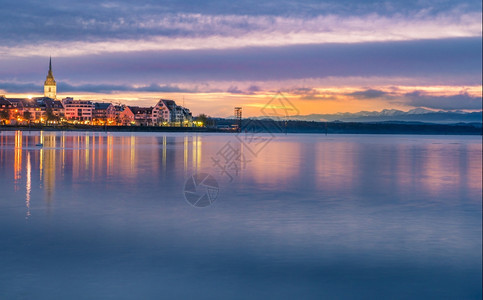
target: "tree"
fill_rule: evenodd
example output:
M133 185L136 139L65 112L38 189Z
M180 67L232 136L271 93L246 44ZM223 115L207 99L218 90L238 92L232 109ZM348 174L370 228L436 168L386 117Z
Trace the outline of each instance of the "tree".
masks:
M30 111L24 111L23 116L23 118L30 122L32 114L31 115Z
M5 121L10 119L10 114L9 110L1 110L0 113L0 120L3 120L4 125L5 123Z
M205 127L208 119L208 116L205 114L201 114L196 117L196 121L201 122L202 122Z
M215 125L215 120L209 116L208 116L205 114L201 114L196 117L196 121L202 122L204 127L214 127Z
M60 119L59 117L54 114L53 109L51 106L47 106L46 109L46 122L49 121L59 121Z
M48 106L47 105L45 112L46 110L46 120L49 121L54 120L55 116L53 113L53 111L52 107Z

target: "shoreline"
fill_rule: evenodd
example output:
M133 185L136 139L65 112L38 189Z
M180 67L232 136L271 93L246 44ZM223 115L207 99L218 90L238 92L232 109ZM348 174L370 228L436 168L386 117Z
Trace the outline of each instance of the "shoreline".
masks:
M249 131L255 133L293 133L302 134L306 133L323 134L402 134L431 135L482 135L482 127L477 125L464 123L454 124L435 124L431 123L415 124L393 123L316 123L315 126L306 127L288 126L286 128L267 126L249 127ZM86 125L49 126L37 125L32 126L4 125L0 125L0 131L70 131L115 132L175 132L212 133L216 132L221 133L237 133L236 131L216 128L194 127L175 127L141 126L108 126Z
M53 126L37 126L39 125L30 126L4 125L0 125L0 131L82 131L105 132L226 132L226 131L217 129L197 127L165 127L143 126L108 126L86 125Z

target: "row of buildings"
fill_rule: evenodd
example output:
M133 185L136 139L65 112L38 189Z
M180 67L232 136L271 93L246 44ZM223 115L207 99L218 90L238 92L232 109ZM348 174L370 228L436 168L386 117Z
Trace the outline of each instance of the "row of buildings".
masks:
M56 85L52 70L52 64L50 59L48 75L44 83L44 97L28 98L8 98L4 95L0 95L0 123L16 125L16 124L43 123L57 123L66 122L99 125L113 125L162 126L194 126L192 115L188 108L177 105L174 100L160 99L154 107L147 107L132 106L110 103L101 103L83 100L75 100L70 97L65 98L61 100L57 100Z
M122 125L127 126L131 125L142 126L193 126L193 120L191 112L186 108L178 105L172 100L161 99L154 107L146 107L132 106L110 103L100 103L83 100L75 100L72 98L65 98L60 101L48 97L26 98L7 98L3 95L0 95L0 122L4 124L10 124L14 125L18 124L39 123L58 123L62 122L98 125Z

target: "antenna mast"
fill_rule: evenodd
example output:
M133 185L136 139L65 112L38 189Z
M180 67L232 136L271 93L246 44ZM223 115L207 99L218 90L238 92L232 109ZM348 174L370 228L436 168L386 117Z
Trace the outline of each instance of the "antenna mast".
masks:
M241 132L242 118L242 107L235 107L234 109L234 113L236 121L236 126L238 127L235 129L239 132Z

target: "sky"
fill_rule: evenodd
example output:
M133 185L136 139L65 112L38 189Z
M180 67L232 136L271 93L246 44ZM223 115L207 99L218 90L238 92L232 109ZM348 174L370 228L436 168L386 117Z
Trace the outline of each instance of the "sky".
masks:
M397 109L407 111L412 109L480 111L482 107L482 5L480 0L359 1L355 0L304 1L272 0L261 1L181 0L94 1L54 0L47 1L25 0L10 1L0 0L0 94L10 97L41 96L50 55L58 88L58 98L70 97L145 106L154 105L160 98L173 99L191 109L194 115L202 113L218 117L232 116L235 105L243 107L244 116L260 116L264 107L272 105L271 99L281 93L301 115Z

